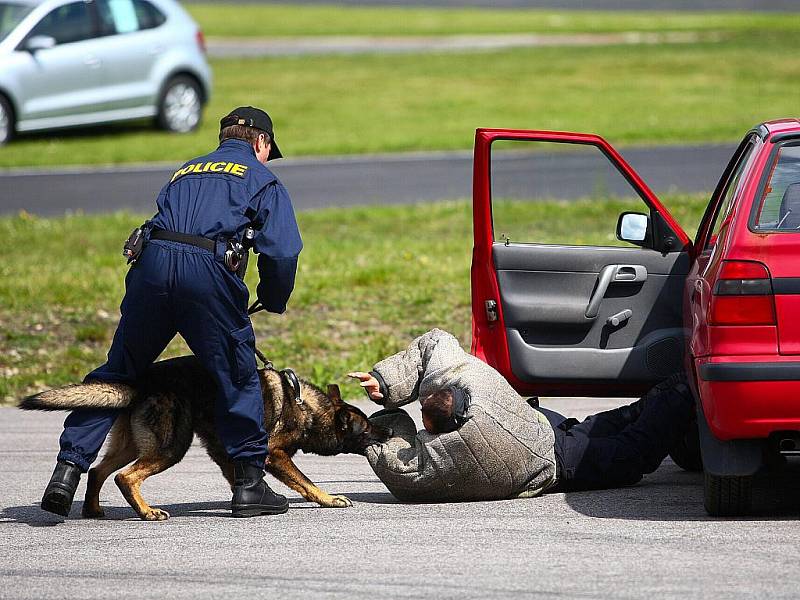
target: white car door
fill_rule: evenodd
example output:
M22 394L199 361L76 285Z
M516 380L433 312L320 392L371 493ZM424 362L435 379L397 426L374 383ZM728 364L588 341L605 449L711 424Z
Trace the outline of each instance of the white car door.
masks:
M102 103L102 84L101 61L97 54L92 2L79 1L62 5L52 10L31 30L26 39L36 36L48 36L55 40L55 46L34 51L18 50L23 56L17 56L20 86L25 92L21 101L20 130L63 125L78 124L86 120L86 115L95 111Z
M131 109L149 106L153 111L158 82L154 81L152 75L155 62L165 48L164 32L156 28L164 22L165 17L150 4L139 0L96 0L101 32L107 34L99 40L98 54L102 60L102 69L108 103L107 107L113 109Z

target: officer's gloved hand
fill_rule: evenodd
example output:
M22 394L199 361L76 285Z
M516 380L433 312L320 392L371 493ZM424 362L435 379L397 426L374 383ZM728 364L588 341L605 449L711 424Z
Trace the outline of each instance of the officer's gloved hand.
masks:
M257 285L256 291L257 297L264 310L277 314L285 313L288 297L281 297L281 295L275 294L272 288L263 282L262 282Z
M258 261L259 281L257 288L257 297L267 311L273 313L282 314L286 309L286 305L293 290L297 266L297 257L283 258L274 258L260 253Z

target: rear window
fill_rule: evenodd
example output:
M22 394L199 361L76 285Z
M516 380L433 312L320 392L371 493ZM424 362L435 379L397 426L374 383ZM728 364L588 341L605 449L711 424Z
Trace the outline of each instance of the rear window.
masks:
M149 29L157 27L164 23L166 19L165 15L158 10L153 4L144 0L133 0L133 2L139 24L139 29Z
M800 142L795 141L780 146L772 158L771 163L767 170L767 178L762 186L761 197L754 225L755 230L763 231L800 232Z
M156 28L165 22L166 16L153 5L145 0L98 0L97 4L101 30L104 35L110 35L128 33L141 30Z

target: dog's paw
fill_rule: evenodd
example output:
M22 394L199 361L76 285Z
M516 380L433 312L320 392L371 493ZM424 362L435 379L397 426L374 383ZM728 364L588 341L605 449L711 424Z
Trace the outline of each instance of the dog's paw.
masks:
M94 508L84 504L82 511L82 517L89 519L100 519L105 517L105 514L102 508L98 507Z
M347 497L343 495L335 495L331 497L329 502L324 505L324 506L332 508L345 508L353 506L353 502Z
M142 519L148 521L163 521L169 519L170 516L169 513L161 509L155 508L151 508L144 512L141 516Z

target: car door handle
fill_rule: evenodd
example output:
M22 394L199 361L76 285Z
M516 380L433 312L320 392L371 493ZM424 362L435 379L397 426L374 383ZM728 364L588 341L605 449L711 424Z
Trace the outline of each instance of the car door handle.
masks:
M595 319L598 314L601 302L611 282L617 271L619 265L607 265L601 269L598 278L597 283L587 306L585 313L585 317L589 319Z
M586 308L585 315L586 319L595 319L598 315L601 302L609 286L613 284L624 284L641 283L647 279L647 269L642 265L618 265L607 265L602 268L598 276L597 284Z
M613 279L613 283L640 283L646 281L647 277L647 269L642 265L619 265Z
M101 60L94 56L90 55L84 58L84 64L90 68L98 68L101 64Z

